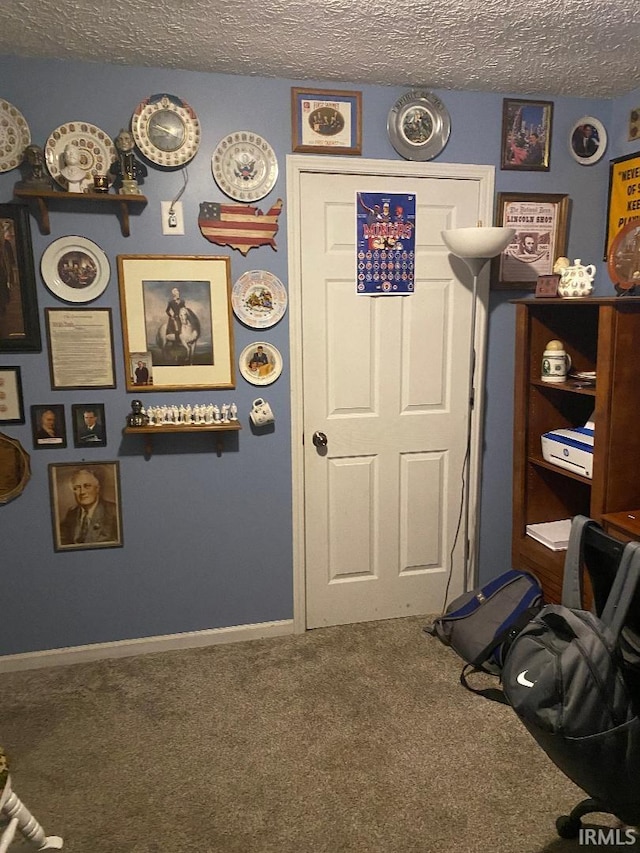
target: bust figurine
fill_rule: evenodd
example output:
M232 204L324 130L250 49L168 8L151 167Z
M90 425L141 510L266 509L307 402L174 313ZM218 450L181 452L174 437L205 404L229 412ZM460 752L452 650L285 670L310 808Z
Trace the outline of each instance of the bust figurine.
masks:
M111 166L109 172L115 177L114 184L117 192L121 194L141 194L138 184L143 183L147 173L147 167L137 160L133 154L134 142L132 133L126 129L122 129L114 141L118 155L116 160Z
M30 144L24 149L22 163L24 167L24 179L15 184L17 188L49 190L53 188L53 183L46 169L44 153L41 147L35 144Z
M80 193L84 191L83 184L87 178L87 173L81 165L81 153L77 147L71 143L67 143L63 153L64 165L61 169L61 173L68 183L68 192Z
M127 427L141 427L146 426L149 422L149 418L143 411L142 401L135 399L137 400L132 400L131 407L131 411L127 416Z

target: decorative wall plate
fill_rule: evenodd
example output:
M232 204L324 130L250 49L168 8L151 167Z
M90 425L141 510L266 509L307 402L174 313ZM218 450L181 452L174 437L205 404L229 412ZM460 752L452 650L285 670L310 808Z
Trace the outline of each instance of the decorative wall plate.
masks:
M417 161L430 160L442 151L448 140L450 132L450 116L442 101L433 94L424 90L413 90L400 97L395 103L388 114L387 130L391 143L396 151L405 159Z
M70 236L57 239L47 247L41 258L41 271L43 280L50 291L59 298L67 302L76 303L86 303L95 299L103 293L109 281L110 267L107 257L101 248L89 239L77 236Z
M234 284L232 292L232 304L234 312L241 322L252 328L268 328L276 324L282 317L286 311L288 298L286 289L280 280L272 273L262 270L254 270L243 273Z
M573 158L582 165L591 165L599 161L604 155L607 145L607 134L603 124L597 119L591 116L583 116L572 127L569 136L569 150Z
M99 128L86 122L73 121L61 125L52 132L46 142L45 149L45 159L48 170L52 177L64 190L68 190L68 182L61 172L65 165L64 152L66 145L70 143L76 146L80 153L80 165L87 177L81 182L82 191L93 186L93 176L97 174L107 174L112 163L116 160L117 154L114 144L110 137Z
M170 94L162 93L151 96L140 103L134 112L131 121L131 129L138 148L147 159L158 165L168 167L179 167L189 162L197 153L201 139L200 125L196 113L186 101Z
M5 172L17 167L22 162L24 150L31 140L30 130L26 121L18 109L7 101L0 98L0 172Z
M249 131L237 131L226 136L220 141L213 154L211 167L214 179L219 187L226 195L235 200L249 202L262 199L274 188L278 175L278 166L275 152L268 142L258 135Z
M607 262L608 272L618 294L623 294L640 285L640 220L632 220L623 227L614 238L609 251Z
M264 341L257 341L244 348L239 358L239 369L244 379L254 385L267 385L276 381L282 372L283 365L282 356L276 347Z
M237 249L245 256L250 249L261 246L268 246L277 251L275 236L279 228L278 219L283 207L283 200L279 199L266 213L254 206L242 204L225 204L205 201L200 204L198 224L203 236L212 243Z

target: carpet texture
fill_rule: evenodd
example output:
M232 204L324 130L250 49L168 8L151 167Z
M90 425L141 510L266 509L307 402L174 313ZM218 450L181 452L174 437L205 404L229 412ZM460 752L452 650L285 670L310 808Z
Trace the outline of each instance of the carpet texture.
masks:
M458 682L461 664L455 653L421 631L427 617L328 628L294 636L1 675L0 739L10 757L14 789L50 833L64 836L66 853L441 853L557 853L593 849L556 837L555 820L584 796L548 759L509 709L466 692ZM616 826L615 819L601 816L586 823ZM480 676L483 687L496 681Z

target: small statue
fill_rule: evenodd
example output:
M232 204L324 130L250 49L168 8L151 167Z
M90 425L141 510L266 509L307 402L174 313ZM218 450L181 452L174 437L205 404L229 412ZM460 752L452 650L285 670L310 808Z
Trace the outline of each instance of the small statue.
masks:
M53 187L53 183L46 169L44 153L40 146L33 144L29 144L25 149L23 153L24 179L18 182L15 187L20 188L38 190L51 190Z
M237 404L235 402L231 404L230 409L230 421L234 422L238 420L238 418L237 414L238 410Z
M147 175L147 167L136 159L133 153L134 141L132 133L126 129L122 129L114 141L118 154L117 160L111 166L108 172L114 176L114 187L119 194L131 195L142 194L139 186Z
M149 417L144 412L142 402L136 399L137 400L132 400L131 407L131 411L127 416L127 426L136 428L146 426L149 422Z
M64 165L61 169L61 175L68 181L68 191L74 193L82 193L87 179L87 172L81 165L81 153L77 146L69 142L64 149L63 155Z

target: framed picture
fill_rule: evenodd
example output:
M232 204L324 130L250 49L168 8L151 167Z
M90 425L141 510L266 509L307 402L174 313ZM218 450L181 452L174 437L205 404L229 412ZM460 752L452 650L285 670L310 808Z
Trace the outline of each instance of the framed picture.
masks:
M33 443L34 448L63 448L67 447L64 406L60 404L38 404L30 406Z
M137 391L141 387L153 385L153 376L152 353L148 352L134 352L130 353L129 364L129 379Z
M550 167L550 155L553 107L553 102L546 101L503 99L501 169L528 171L532 170L548 171Z
M11 424L25 424L25 419L22 393L21 372L20 367L0 367L0 423Z
M605 238L604 254L603 259L608 260L611 247L615 238L625 225L635 220L640 220L640 153L636 153L617 158L610 161L610 166L607 211L607 230Z
M302 88L291 88L292 148L293 152L350 155L360 155L362 151L362 96L360 91L337 91Z
M54 547L55 551L64 551L119 547L123 545L120 491L119 462L93 463L53 463L49 465L50 494Z
M235 388L234 348L231 303L230 258L211 256L123 255L117 257L127 390L139 392L159 390ZM130 369L133 362L142 361L153 381L136 385L136 373Z
M46 308L45 314L48 343L51 386L53 390L97 388L116 388L114 365L112 317L110 308L95 309L83 308Z
M36 285L28 208L23 205L12 204L0 204L0 352L41 352L42 346L36 292Z
M607 144L607 135L604 125L597 119L592 116L582 116L572 127L569 134L569 150L572 157L582 165L592 165L600 160L604 155Z
M104 405L99 403L72 404L72 421L74 441L74 446L83 448L104 447L107 443Z
M496 225L515 228L515 237L503 252L492 261L492 285L493 289L535 290L539 277L553 274L553 267L557 258L566 253L569 196L561 194L541 194L499 193L497 197Z

